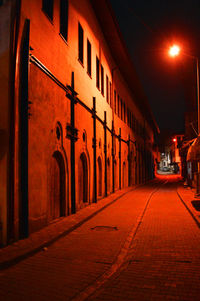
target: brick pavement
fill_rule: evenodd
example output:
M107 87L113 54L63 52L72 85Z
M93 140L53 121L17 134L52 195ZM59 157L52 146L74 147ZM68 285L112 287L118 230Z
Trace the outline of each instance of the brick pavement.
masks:
M71 232L99 212L108 206L133 189L137 188L138 186L130 187L116 192L103 199L99 200L97 204L92 204L84 208L79 211L74 215L68 216L55 221L55 222L37 232L33 233L26 239L20 240L12 244L0 249L0 270L8 267L36 253L46 247L47 247L60 238Z
M129 191L129 189L111 196L78 212L71 221L66 219L50 226L53 231L48 227L44 229L43 235L47 249L0 273L0 300L50 300L51 296L55 300L69 300L100 279L99 277L110 269L118 256L130 230L134 225L144 208L147 197L154 188L150 186L143 189L138 189L123 196L118 202L114 202L116 198ZM176 206L161 212L159 210L163 208L163 203L174 198L175 188L170 191L169 187L163 191L160 203L160 196L151 203L153 210L148 209L141 224L124 267L115 274L104 286L97 296L93 295L89 300L196 300L199 292L199 246L195 255L193 251L199 239L198 228L193 238L191 248L186 247L184 242L191 244L190 236L192 227L196 226L180 200L175 202ZM25 251L19 246L28 245L25 250L36 250L35 246L44 246L40 233L36 233L34 239L19 242L18 246L9 246L11 256L14 249L19 250L17 255ZM179 186L178 191L184 201L188 200L188 196L193 199L193 192ZM105 231L92 229L98 226L116 226L121 230ZM171 220L169 229L176 229L176 231L171 231L167 234L165 221L169 222L168 215ZM185 228L187 234L184 239L180 237L178 232L182 233ZM181 226L178 230L172 225L174 223ZM64 233L69 235L58 240L60 234L63 237ZM9 260L9 255L0 257L4 259ZM182 213L177 215L181 206ZM146 251L153 248L153 253ZM170 212L176 212L171 217ZM57 242L50 246L54 240ZM100 212L104 207L108 208ZM113 202L113 206L108 206ZM162 243L162 247L157 246ZM4 253L6 248L0 254Z
M130 249L124 268L110 279L106 284L87 300L101 301L106 300L110 301L115 300L138 300L153 301L170 300L193 301L200 301L200 234L198 226L178 197L176 191L176 184L170 183L164 186L159 192L153 195L143 219ZM178 190L182 194L182 198L188 201L188 195L193 199L192 191L183 190L180 186Z
M156 186L153 182L152 184L145 186L141 189L137 189L126 194L116 202L86 221L67 235L60 239L43 251L39 252L33 256L11 267L0 272L0 278L1 298L5 301L10 300L14 301L37 300L69 300L77 294L93 283L112 266L118 256L123 245L129 233L143 210L147 199Z

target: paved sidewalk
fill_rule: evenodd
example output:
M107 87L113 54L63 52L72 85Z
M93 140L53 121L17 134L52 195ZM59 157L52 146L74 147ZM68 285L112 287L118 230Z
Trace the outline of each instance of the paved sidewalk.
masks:
M0 270L11 266L47 247L59 239L72 231L90 219L98 213L130 191L138 187L139 186L132 186L116 192L112 194L107 197L100 200L96 203L93 203L77 212L76 214L68 216L58 220L46 227L41 230L31 234L28 238L18 241L10 245L0 249Z
M195 193L195 189L191 189L190 187L184 187L182 182L178 187L177 190L177 192L183 203L196 222L199 228L200 228L200 198L196 198L194 197Z

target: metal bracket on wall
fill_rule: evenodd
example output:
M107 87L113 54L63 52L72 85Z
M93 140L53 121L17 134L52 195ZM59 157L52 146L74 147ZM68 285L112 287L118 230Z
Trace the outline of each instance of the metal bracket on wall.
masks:
M66 127L66 138L73 139L74 139L75 143L79 138L78 137L78 129L72 127L71 124L68 123Z

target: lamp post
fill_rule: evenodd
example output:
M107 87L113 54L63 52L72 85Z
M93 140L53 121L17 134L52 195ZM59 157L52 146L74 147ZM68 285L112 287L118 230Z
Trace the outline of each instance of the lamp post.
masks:
M186 56L192 58L196 63L196 85L197 101L197 105L198 123L198 138L200 135L200 106L199 87L199 61L198 57L194 56L191 55L184 52L182 52L184 56ZM195 197L199 197L200 195L200 163L198 160L197 163L197 181ZM179 46L177 45L172 45L169 50L169 54L171 57L175 57L179 55L181 50Z

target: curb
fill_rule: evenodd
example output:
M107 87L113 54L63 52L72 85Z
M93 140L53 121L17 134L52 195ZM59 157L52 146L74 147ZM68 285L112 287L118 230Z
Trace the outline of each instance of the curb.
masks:
M178 188L177 190L177 194L179 197L181 201L189 213L192 217L195 222L200 229L200 224L199 220L198 220L193 212L186 203L179 192L178 193Z
M142 185L145 185L143 184L135 186L134 187L127 191L126 191L112 200L105 205L95 211L76 223L72 226L67 229L67 230L60 233L53 238L46 242L36 247L34 247L30 250L26 252L16 256L10 259L0 262L0 270L3 270L15 265L25 259L32 256L47 247L48 247L54 243L61 238L65 236L73 231L79 227L92 218L105 209L121 198L128 193L136 189Z

